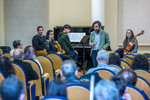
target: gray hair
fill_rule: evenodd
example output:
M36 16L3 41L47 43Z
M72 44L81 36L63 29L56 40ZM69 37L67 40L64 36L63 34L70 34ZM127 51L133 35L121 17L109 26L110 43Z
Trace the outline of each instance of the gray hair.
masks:
M67 60L63 61L63 62L61 66L61 68L63 76L67 78L68 77L76 75L75 74L76 69L77 71L77 66L75 62L72 60Z
M98 100L119 100L119 92L117 88L116 87L115 83L111 81L106 80L102 80L96 84L95 91L95 99Z
M13 53L13 56L15 60L17 60L22 59L23 55L23 51L20 49L15 49Z
M100 50L97 55L97 58L99 62L106 62L109 57L109 53L105 50Z

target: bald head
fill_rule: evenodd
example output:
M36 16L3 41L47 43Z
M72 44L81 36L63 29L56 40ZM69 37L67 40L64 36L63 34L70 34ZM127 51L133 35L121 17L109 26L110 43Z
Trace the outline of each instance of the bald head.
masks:
M22 49L15 49L13 53L14 60L22 60L23 56L23 52Z

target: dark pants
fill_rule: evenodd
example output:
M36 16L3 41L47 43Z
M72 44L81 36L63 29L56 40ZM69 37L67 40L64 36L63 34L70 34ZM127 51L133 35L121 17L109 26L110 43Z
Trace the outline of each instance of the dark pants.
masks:
M78 58L78 54L76 54L76 52L72 50L70 50L70 55L72 55L76 58L74 58L77 62Z
M98 51L94 50L92 52L92 59L94 67L97 67L98 63L96 59Z

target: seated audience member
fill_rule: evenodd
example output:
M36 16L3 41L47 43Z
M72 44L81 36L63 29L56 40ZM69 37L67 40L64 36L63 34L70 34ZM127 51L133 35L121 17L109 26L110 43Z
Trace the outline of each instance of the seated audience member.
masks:
M124 56L124 50L122 48L118 48L115 52L116 54L117 52L122 60Z
M133 60L132 67L132 69L139 69L137 68L141 69L144 69L149 70L149 64L148 59L143 55L139 54L135 56Z
M112 76L110 79L110 80L115 82L116 86L119 91L119 97L125 100L131 100L131 98L130 94L127 93L127 90L125 81L123 77L118 75L114 75L116 76Z
M13 47L15 48L10 51L10 55L13 56L13 53L15 49L22 49L22 44L21 40L17 40L13 41Z
M22 62L23 58L23 53L21 49L16 49L15 51L14 49L13 58L14 56L14 61L12 61L20 65L24 68L27 78L27 81L34 80L38 79L39 77L36 72L32 69L31 64L23 61Z
M109 56L109 63L107 64L115 64L120 65L121 64L120 55L119 57L118 53L110 53Z
M12 64L11 61L8 60L10 59L4 56L3 56L1 57L0 58L0 69L4 74L6 77L11 76L13 74L15 74L15 69L14 69Z
M128 68L129 69L124 69L120 71L117 75L122 76L124 79L127 85L131 85L135 86L137 81L137 75L133 70Z
M95 95L95 100L119 100L119 92L117 88L116 87L115 83L112 81L104 80L100 80L102 81L99 81L96 85L94 92L95 92L94 97Z
M99 65L95 68L90 68L87 73L88 73L88 74L93 72L99 69L103 69L101 68L105 69L108 69L112 71L116 74L120 71L116 68L114 67L109 67L108 65L109 57L109 53L105 50L100 50L97 55L97 59L96 57L98 64Z
M76 77L78 73L77 68L77 67L76 63L72 60L67 60L63 61L63 62L61 66L61 78L62 76L64 80L63 80L66 85L75 84L80 84L80 81L76 78L78 77Z
M2 100L24 100L24 94L25 90L24 89L24 85L22 81L18 78L13 75L12 76L7 78L1 83L0 88L0 95Z
M53 79L50 83L47 93L47 96L60 96L67 97L67 91L66 86L63 82L62 80L58 79Z
M46 43L46 36L43 35L44 28L42 26L38 26L37 29L37 33L32 39L32 44L34 47L36 51L35 53L38 55L47 55L45 41Z
M35 55L35 51L33 47L29 45L30 46L25 47L24 52L24 59L32 59L37 62L40 67L41 74L43 74L43 70L41 65L39 61L37 60Z

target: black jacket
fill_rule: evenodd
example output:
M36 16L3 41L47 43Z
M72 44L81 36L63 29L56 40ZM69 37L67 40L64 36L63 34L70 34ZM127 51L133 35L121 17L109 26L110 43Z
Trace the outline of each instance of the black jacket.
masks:
M24 62L21 60L15 60L12 62L14 62L20 65L24 68L26 74L27 80L27 82L31 80L37 80L39 77L37 74L32 68L30 63Z
M42 35L44 36L41 36L37 34L37 35L34 36L32 40L32 44L36 50L42 50L46 48L45 41L46 43L46 36Z

